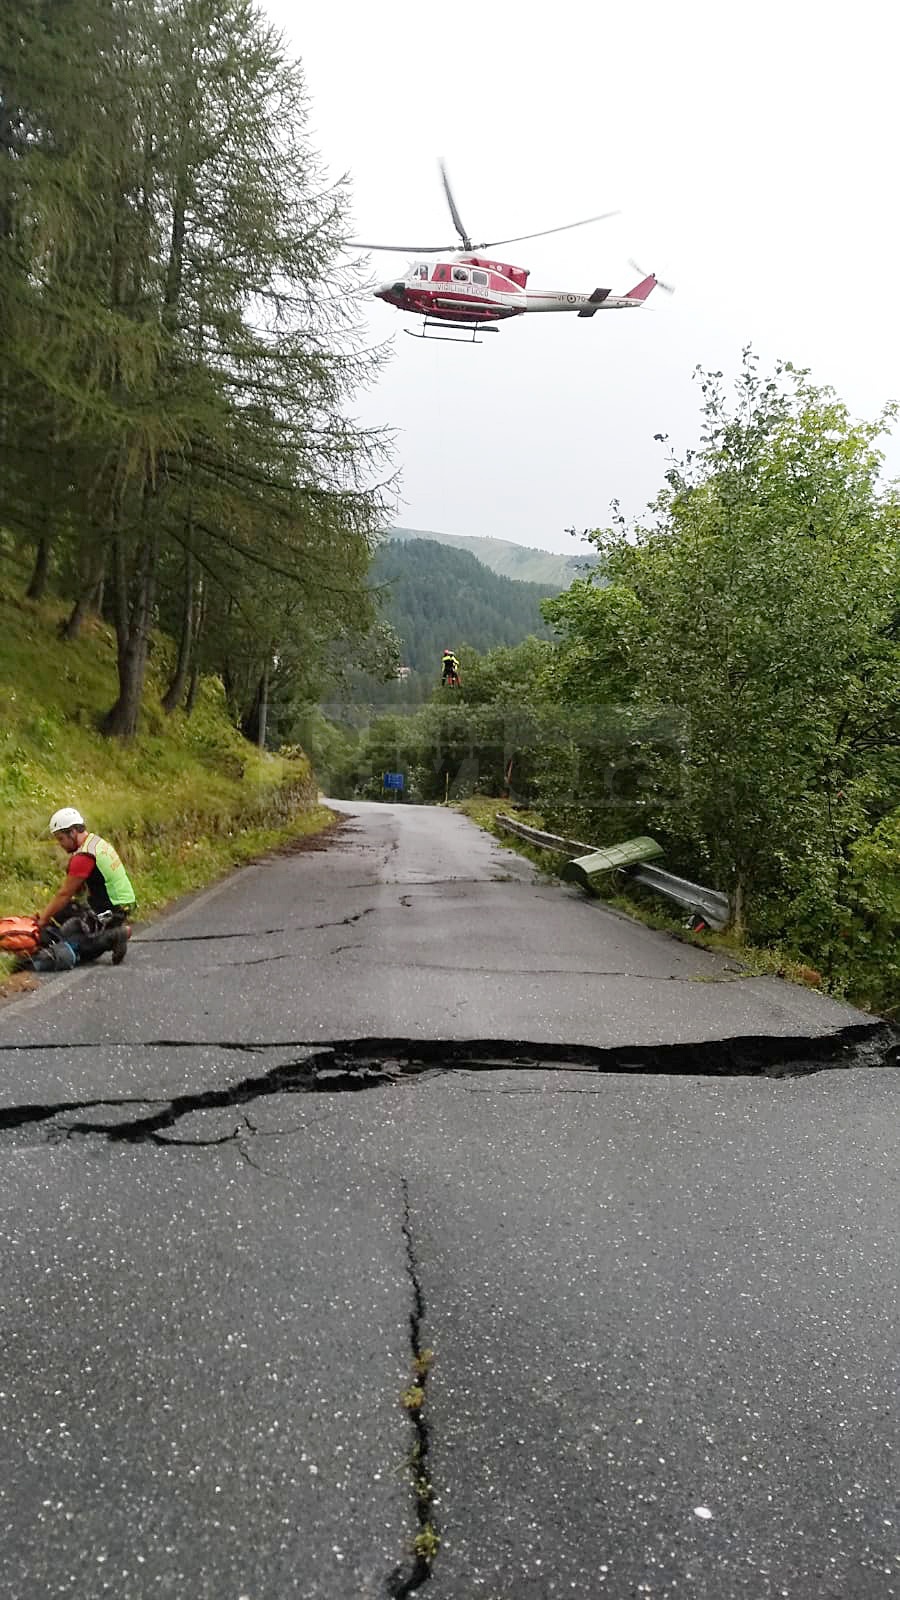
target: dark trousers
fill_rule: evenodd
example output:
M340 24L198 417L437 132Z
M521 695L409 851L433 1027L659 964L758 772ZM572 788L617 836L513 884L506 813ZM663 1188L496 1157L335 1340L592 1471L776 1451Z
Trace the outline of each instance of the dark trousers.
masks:
M80 907L71 901L61 912L50 929L44 929L44 942L49 944L60 940L70 945L76 952L80 963L91 962L110 949L112 944L111 933L126 921L128 913L127 908L114 908L110 913L100 916L88 907Z

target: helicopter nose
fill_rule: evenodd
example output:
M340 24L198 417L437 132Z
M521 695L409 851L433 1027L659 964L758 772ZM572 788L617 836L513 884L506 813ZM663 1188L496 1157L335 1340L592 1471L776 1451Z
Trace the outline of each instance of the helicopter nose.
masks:
M375 292L375 297L390 302L394 302L403 298L406 286L404 281L396 280L381 285Z

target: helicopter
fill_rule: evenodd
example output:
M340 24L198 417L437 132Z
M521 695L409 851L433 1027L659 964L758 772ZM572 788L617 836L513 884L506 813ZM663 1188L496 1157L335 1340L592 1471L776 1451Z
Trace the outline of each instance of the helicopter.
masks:
M478 333L499 332L498 323L528 312L573 312L582 318L591 318L600 310L639 308L657 287L672 290L650 272L625 294L617 295L599 286L590 293L527 290L528 269L496 260L482 252L606 220L619 213L611 212L513 238L474 244L463 223L449 181L445 163L440 160L439 169L451 216L462 246L405 246L353 242L354 249L394 252L419 257L437 257L437 261L415 259L404 273L376 287L374 295L399 310L423 317L422 329L410 335L479 343ZM471 331L460 338L460 326Z

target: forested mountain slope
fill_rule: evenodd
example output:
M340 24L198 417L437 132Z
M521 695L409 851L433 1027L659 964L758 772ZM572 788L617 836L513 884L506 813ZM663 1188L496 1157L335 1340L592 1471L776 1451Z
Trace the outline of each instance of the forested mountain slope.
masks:
M569 556L529 547L497 538L467 536L396 527L389 530L388 537L391 541L428 540L469 553L497 574L527 582L550 585L557 591L569 586L573 579L597 563L596 551L590 545L573 543L573 554Z
M389 586L384 612L402 640L401 661L415 671L429 672L438 665L442 649L468 645L482 652L500 644L514 645L530 634L549 638L550 631L540 618L540 601L558 591L552 583L526 583L494 573L468 553L431 540L412 540L403 542L390 541L380 548L372 565L372 583Z

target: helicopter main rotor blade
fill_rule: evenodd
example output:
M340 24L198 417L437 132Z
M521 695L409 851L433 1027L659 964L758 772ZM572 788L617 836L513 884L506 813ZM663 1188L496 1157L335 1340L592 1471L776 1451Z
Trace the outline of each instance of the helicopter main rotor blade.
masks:
M560 232L603 221L620 214L618 210L574 222L520 236L493 241L486 241L468 248L484 249L493 248L500 245L522 242Z
M473 244L464 230L450 190L442 162L441 169L449 204L466 251L489 249L505 244L523 242L604 221L620 214L617 210L584 219L571 223L511 238ZM347 241L347 248L393 252L420 256L456 252L459 247L454 243L427 247Z
M471 251L473 247L472 242L464 226L452 192L445 162L442 158L439 162L439 168L444 189L453 221L465 250Z
M455 242L447 245L425 247L389 244L366 243L354 241L346 241L346 248L352 249L382 251L398 253L417 256L450 253L458 252L458 246Z

